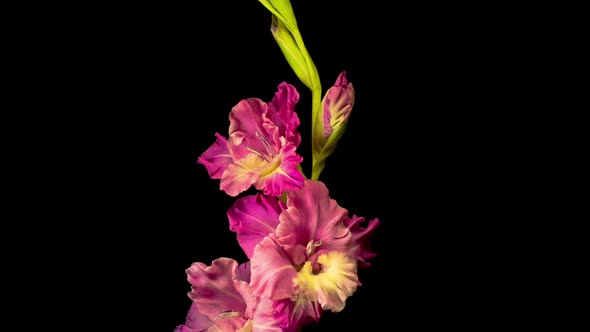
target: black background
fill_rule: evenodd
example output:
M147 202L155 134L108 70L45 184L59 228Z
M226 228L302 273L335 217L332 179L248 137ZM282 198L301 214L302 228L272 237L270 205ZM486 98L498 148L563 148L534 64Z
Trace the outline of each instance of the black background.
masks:
M494 238L507 221L506 206L514 205L517 187L505 192L506 170L515 164L514 150L499 152L511 129L495 125L510 118L505 97L514 93L518 75L508 80L503 76L511 54L510 47L494 48L505 23L492 18L493 8L418 4L410 5L331 1L293 1L293 6L303 38L319 72L324 91L333 84L338 74L346 69L357 95L347 130L320 177L341 207L368 219L379 218L381 225L376 229L372 248L377 254L372 266L359 272L361 285L340 314L327 313L317 325L305 326L304 331L347 330L353 326L373 330L416 330L426 328L456 328L477 329L500 325L515 312L506 304L497 306L510 267L497 267L507 241ZM270 33L270 13L257 1L214 1L205 5L144 4L133 6L85 8L63 27L64 34L49 34L69 50L45 49L58 54L50 73L68 82L54 98L65 97L63 107L75 111L61 117L67 130L56 130L59 142L68 147L56 173L73 180L66 185L57 176L53 180L70 194L61 204L68 206L67 216L77 223L60 226L75 234L65 253L76 256L74 248L88 248L78 270L66 280L106 290L83 292L87 298L108 297L91 314L96 325L133 326L132 330L170 331L183 322L190 305L185 271L194 261L209 264L218 257L231 257L242 263L246 259L228 225L226 212L235 200L219 190L219 181L210 179L202 166L195 159L213 143L215 132L227 135L229 110L243 98L257 97L269 102L281 82L293 83L302 96L296 110L301 121L303 168L310 175L310 93L292 72Z

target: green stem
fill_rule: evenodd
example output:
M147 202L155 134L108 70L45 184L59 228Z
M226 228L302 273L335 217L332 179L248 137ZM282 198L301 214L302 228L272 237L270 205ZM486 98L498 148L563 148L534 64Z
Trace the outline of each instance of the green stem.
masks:
M314 89L312 91L312 133L316 126L320 122L319 116L321 116L321 88ZM317 160L316 151L316 146L318 146L318 142L316 142L318 135L312 134L312 173L311 180L318 180L321 170L316 167Z
M310 74L311 84L310 92L311 90L312 103L311 107L312 113L311 119L312 125L312 138L311 142L312 148L312 180L318 180L321 170L319 170L315 167L317 160L316 153L316 148L319 142L315 142L318 136L315 132L318 124L321 120L321 95L322 91L321 87L321 83L318 72L309 53L306 48L299 29L295 29L293 35L299 48L306 60L306 65Z

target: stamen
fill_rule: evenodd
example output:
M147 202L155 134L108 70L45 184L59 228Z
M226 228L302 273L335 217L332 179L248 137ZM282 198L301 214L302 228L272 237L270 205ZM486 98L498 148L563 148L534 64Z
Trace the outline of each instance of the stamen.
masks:
M308 257L314 254L315 252L315 248L313 244L313 240L310 240L306 246L306 252Z
M271 143L262 135L257 131L256 130L256 134L259 139L264 143L266 150L267 155L268 153L268 159L265 160L268 160L270 163L271 158L272 160L274 156L273 150L271 148Z
M256 132L257 137L263 141L267 147L270 146L270 142L263 136L257 131Z
M267 155L265 155L259 151L252 148L248 146L247 149L255 154L262 159L269 163L270 163L271 160L269 159Z
M318 247L322 245L322 240L315 241L315 243L312 239L306 246L306 252L308 256L309 257L316 253L316 247Z
M217 319L234 318L239 316L240 314L240 313L236 311L229 309L231 310L226 310L222 311L217 315Z

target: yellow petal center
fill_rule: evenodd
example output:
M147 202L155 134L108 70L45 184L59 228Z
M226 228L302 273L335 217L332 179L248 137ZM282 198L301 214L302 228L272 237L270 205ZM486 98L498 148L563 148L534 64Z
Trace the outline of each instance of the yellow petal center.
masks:
M357 273L357 262L341 252L329 252L318 257L317 262L321 265L321 269L319 273L314 273L311 262L306 262L299 272L294 281L299 285L299 296L307 300L319 302L323 309L338 312L344 308L346 299L354 293L359 283Z

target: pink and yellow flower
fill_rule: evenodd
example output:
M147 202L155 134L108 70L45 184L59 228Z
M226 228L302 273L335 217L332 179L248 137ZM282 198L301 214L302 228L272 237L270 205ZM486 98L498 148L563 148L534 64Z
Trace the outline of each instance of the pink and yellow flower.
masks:
M294 110L299 98L299 94L293 86L284 82L278 85L278 90L271 102L266 103L256 97L243 100L233 107L229 116L230 122L228 139L216 132L216 141L198 158L197 162L205 166L210 177L214 179L220 179L220 189L224 191L231 196L235 196L253 186L267 195L280 196L286 191L299 189L303 186L304 177L297 168L303 159L296 151L301 139L297 129L300 123Z
M210 267L202 263L193 263L190 268L186 270L188 280L192 286L189 296L193 301L184 324L177 327L174 332L223 332L227 331L244 332L257 331L280 332L284 330L279 327L281 317L274 312L273 303L270 299L254 295L249 285L250 277L250 262L239 265L235 260L227 258L220 258L213 261Z
M365 228L360 225L365 218L354 216L349 219L347 210L339 206L336 201L330 198L328 190L322 182L306 180L301 190L286 192L286 204L274 197L270 197L259 194L240 198L228 212L230 230L236 232L238 241L251 262L251 278L250 285L255 295L270 299L275 302L275 311L283 313L280 323L283 328L318 320L324 310L340 311L344 308L346 299L354 293L359 283L357 272L358 266L364 267L369 265L368 261L376 255L370 251L369 240L372 232L379 224L378 219L371 220Z

